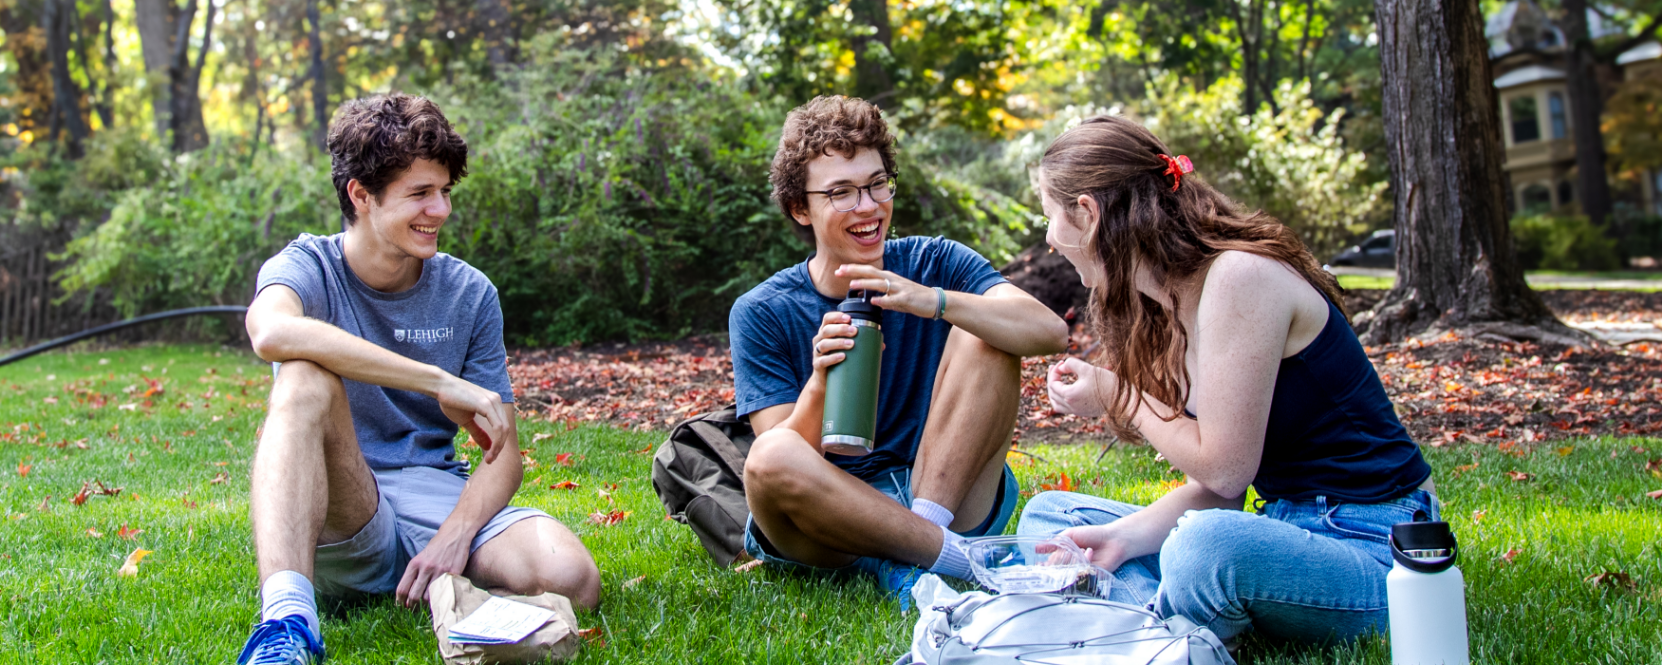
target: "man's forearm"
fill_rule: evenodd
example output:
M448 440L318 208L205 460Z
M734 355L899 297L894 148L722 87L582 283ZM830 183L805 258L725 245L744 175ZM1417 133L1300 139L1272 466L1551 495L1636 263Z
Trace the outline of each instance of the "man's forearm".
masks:
M506 507L523 482L523 464L515 441L511 437L509 444L493 462L481 464L466 484L456 506L440 527L440 532L452 532L458 537L472 538L499 512Z
M824 393L811 382L800 394L789 415L777 427L785 427L797 432L800 436L817 450L821 449L823 429Z
M997 349L1019 357L1060 353L1066 349L1068 334L1067 324L1041 303L1030 297L1009 297L978 295L960 292L947 292L946 320Z
M386 349L323 321L300 317L288 317L258 332L253 341L256 353L264 360L275 362L306 360L316 363L342 377L363 383L433 395L450 375L437 367L416 361Z

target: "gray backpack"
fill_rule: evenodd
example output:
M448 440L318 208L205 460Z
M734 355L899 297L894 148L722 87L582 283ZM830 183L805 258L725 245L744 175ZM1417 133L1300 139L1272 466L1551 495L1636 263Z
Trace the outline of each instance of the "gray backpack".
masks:
M730 565L742 551L743 530L749 514L743 487L744 461L756 436L748 423L738 418L734 407L730 406L720 411L692 417L676 425L655 454L651 474L653 487L671 518L691 527L710 556L720 565Z
M913 650L895 664L936 665L1236 665L1234 660L1213 632L1181 616L1164 619L1146 609L1090 596L1053 593L991 595L981 592L957 593L934 575L924 575L914 587L913 595L922 614L914 630Z

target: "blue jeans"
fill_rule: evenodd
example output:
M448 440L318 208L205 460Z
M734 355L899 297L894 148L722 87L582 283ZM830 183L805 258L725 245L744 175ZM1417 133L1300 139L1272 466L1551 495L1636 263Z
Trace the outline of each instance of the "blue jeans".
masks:
M1228 640L1253 628L1274 638L1314 643L1353 639L1370 631L1388 632L1386 576L1393 564L1387 539L1392 525L1421 519L1440 519L1436 496L1420 489L1398 499L1370 504L1338 502L1321 495L1312 500L1277 500L1265 504L1258 514L1220 509L1185 512L1157 553L1130 560L1115 571L1110 600L1148 607L1164 616L1183 615ZM1071 527L1106 524L1140 510L1140 506L1081 494L1054 491L1037 494L1026 506L1017 529L1021 535L1049 536Z

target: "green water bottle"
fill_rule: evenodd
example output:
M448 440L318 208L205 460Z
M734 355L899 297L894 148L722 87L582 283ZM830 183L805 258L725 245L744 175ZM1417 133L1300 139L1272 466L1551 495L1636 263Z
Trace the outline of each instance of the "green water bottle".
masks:
M857 331L852 348L845 351L844 360L828 369L822 436L822 449L828 453L858 457L870 453L874 448L883 343L880 321L882 310L871 302L871 298L881 296L880 292L852 290L837 309L849 315Z

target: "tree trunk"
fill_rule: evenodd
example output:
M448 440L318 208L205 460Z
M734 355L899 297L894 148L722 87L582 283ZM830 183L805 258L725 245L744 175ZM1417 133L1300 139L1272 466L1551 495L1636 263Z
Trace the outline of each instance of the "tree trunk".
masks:
M171 85L169 70L172 60L174 32L179 10L173 0L134 0L135 21L140 37L142 54L157 136L166 136L171 126L171 98L169 92Z
M70 74L68 58L70 46L70 13L75 11L74 0L46 0L42 15L42 26L46 36L47 51L50 64L53 92L50 123L50 138L55 141L63 131L68 133L68 153L71 158L79 158L82 153L82 143L90 133L90 129L81 114L81 104L83 93Z
M499 75L514 61L511 23L512 19L505 0L475 0L480 23L477 30L485 42L487 57L493 71Z
M893 107L895 90L887 66L890 60L891 28L888 15L887 0L850 0L849 7L853 17L852 25L862 28L870 28L871 33L858 35L851 40L854 53L856 78L855 85L856 95L882 108L887 109Z
M307 0L306 13L310 26L308 39L311 56L311 76L313 84L312 96L314 121L313 142L322 150L327 151L328 114L327 87L320 27L320 17L317 0Z
M175 28L169 71L170 120L169 127L173 135L172 145L175 152L181 153L193 151L206 146L208 139L203 120L199 91L200 73L210 49L212 29L216 7L212 0L208 0L202 44L195 66L191 64L189 56L189 29L194 20L197 5L196 0L189 0L178 18Z
M1469 333L1587 345L1592 339L1560 323L1527 284L1515 258L1508 224L1499 113L1477 0L1380 0L1376 6L1382 70L1384 125L1389 152L1397 244L1397 282L1373 310L1359 314L1355 323L1365 344L1381 344L1430 330L1462 330Z
M1588 29L1586 0L1564 0L1563 7L1566 14L1563 26L1567 43L1567 84L1577 168L1577 198L1583 213L1595 224L1604 224L1612 209L1612 199L1605 169L1605 153L1600 125L1603 100L1593 67L1595 55Z

